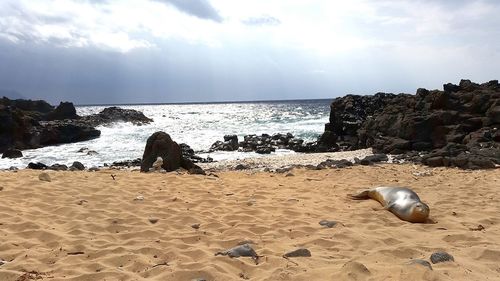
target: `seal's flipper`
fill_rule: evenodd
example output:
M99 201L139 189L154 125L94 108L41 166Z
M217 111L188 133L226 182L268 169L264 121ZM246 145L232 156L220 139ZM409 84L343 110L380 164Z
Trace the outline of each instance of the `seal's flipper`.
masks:
M370 190L367 190L363 191L358 194L349 194L350 199L357 200L361 200L370 199L369 194Z

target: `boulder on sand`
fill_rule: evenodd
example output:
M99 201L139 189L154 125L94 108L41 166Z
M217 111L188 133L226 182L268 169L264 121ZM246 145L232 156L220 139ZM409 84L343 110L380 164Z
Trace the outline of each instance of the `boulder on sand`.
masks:
M161 167L167 171L173 171L182 168L189 170L200 170L202 169L188 159L185 159L182 155L181 147L175 142L171 138L167 133L159 131L154 133L148 138L142 159L141 166L141 172L148 172L159 156L163 159L163 163Z

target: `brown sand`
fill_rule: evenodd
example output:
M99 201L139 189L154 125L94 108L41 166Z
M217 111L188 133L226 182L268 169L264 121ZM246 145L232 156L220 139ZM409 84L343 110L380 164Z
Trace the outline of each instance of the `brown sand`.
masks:
M39 181L39 171L0 172L0 222L0 260L8 261L0 267L0 280L121 280L190 280L200 278L211 280L500 280L500 170L468 171L441 168L431 169L418 166L385 164L371 167L359 166L347 169L314 171L294 170L292 177L284 174L229 172L218 173L219 177L168 173L142 174L138 172L105 170L98 172L48 172L52 182ZM400 220L388 211L378 210L379 204L374 201L349 201L346 194L377 185L411 186L429 204L435 224L412 224ZM232 247L244 240L252 240L254 249L263 256L258 266L249 258L232 258L213 255L218 251ZM455 262L435 264L432 271L423 266L405 264L412 258L429 260L431 253L443 249L454 256ZM283 259L282 254L301 247L309 248L313 257ZM336 227L326 229L317 223L324 219L340 221ZM432 170L432 175L413 175L424 170ZM199 224L199 229L192 228L193 224ZM142 195L144 200L133 200ZM154 225L151 218L159 219Z

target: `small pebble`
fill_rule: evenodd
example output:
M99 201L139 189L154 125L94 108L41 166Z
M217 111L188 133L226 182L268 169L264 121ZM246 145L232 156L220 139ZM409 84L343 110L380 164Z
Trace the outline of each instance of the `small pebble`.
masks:
M190 226L194 229L199 229L200 228L200 224L194 224Z
M289 177L296 176L292 173L288 173L285 175L285 177Z
M450 261L454 261L454 257L446 252L436 252L431 255L430 259L433 264Z
M150 223L155 224L160 220L157 218L150 218L148 219Z
M334 227L337 223L336 221L322 220L319 223L319 224L328 228L330 228Z
M145 198L141 195L139 196L138 196L133 200L136 201L143 201L144 199Z
M406 264L411 265L415 265L415 264L424 266L430 269L430 270L434 270L433 269L431 265L428 261L420 259L413 259L411 260Z
M284 257L311 257L311 253L308 249L304 248L301 248L284 254Z
M49 182L51 182L51 178L50 178L49 174L45 173L41 173L38 178L40 179L38 180Z
M4 189L1 185L0 187L0 191L2 191Z

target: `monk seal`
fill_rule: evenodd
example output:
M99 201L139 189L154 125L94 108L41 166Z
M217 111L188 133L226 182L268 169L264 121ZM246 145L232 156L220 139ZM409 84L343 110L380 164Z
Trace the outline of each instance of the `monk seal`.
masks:
M390 211L398 217L403 220L414 223L422 223L427 222L429 216L430 210L428 206L420 200L419 196L415 192L408 188L404 187L377 187L372 189L366 190L356 195L350 195L350 198L355 200L374 199L381 203L385 209Z

